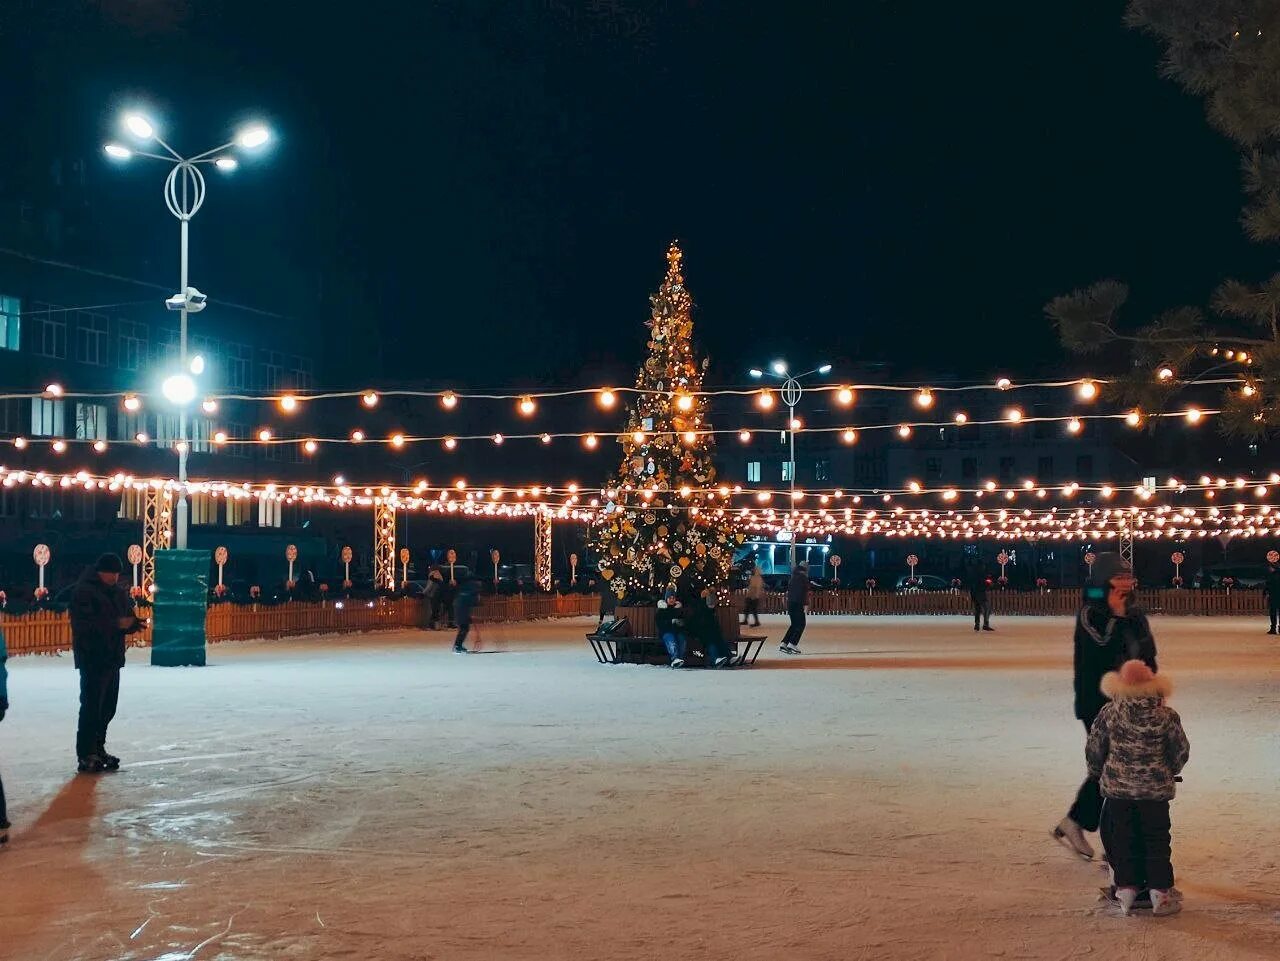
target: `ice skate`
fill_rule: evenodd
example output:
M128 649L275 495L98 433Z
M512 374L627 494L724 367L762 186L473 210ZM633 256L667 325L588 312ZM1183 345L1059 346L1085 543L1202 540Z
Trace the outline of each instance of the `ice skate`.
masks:
M1151 890L1152 915L1158 917L1172 915L1182 911L1182 900L1176 889L1172 888L1167 890Z
M453 653L458 654L465 654L470 653L469 649L462 645L455 645L452 650Z
M995 629L989 625L984 625L982 629L984 631L993 632Z
M102 759L95 755L92 755L78 759L77 769L78 773L95 774L103 772L105 769Z
M1085 837L1081 827L1066 816L1052 831L1053 837L1084 860L1093 860L1095 852Z
M119 769L121 762L120 758L109 753L105 750L105 746L99 749L98 755L101 759L104 770L114 771Z
M729 662L729 658L726 656L722 656L714 661L714 666L718 668L726 666Z
M677 669L682 668L686 662L681 658L676 658L671 661L671 669Z
M1139 892L1137 888L1131 887L1116 888L1116 901L1118 902L1122 915L1127 916L1131 913L1134 908Z
M9 833L10 823L6 820L0 820L0 849L7 845L9 838Z

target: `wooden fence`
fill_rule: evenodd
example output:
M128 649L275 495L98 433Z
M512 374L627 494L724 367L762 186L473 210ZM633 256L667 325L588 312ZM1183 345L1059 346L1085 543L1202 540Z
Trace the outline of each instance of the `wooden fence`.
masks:
M311 634L350 633L419 627L426 623L424 602L417 598L313 602L294 602L275 606L222 604L211 607L205 616L208 641L268 639ZM931 592L897 594L860 591L820 591L809 595L810 615L971 615L972 609L967 593ZM1189 590L1140 590L1140 602L1152 614L1222 616L1264 616L1267 605L1261 591ZM519 595L482 598L475 615L477 621L492 622L595 615L600 605L596 595ZM68 614L38 611L15 617L0 615L9 655L53 654L71 649L71 635ZM1074 590L1038 592L993 591L990 595L993 615L1073 616L1080 607L1080 593ZM761 600L761 613L786 613L786 595L769 593ZM135 647L151 645L151 626L130 638ZM734 606L742 604L740 592Z
M345 600L320 603L293 602L276 606L219 604L210 608L206 615L206 636L209 641L268 639L311 634L350 633L419 627L426 623L426 605L418 598L384 598L375 600ZM483 598L475 613L477 621L493 622L587 615L598 612L599 598L591 595L534 595ZM54 654L71 649L71 633L68 613L38 611L19 616L0 616L0 624L10 656L29 654ZM133 646L149 646L151 642L151 626L129 638Z
M972 607L968 593L945 591L906 593L887 593L845 590L812 592L809 596L809 613L813 615L834 614L857 615L971 615ZM1266 603L1261 591L1191 590L1160 589L1139 591L1139 601L1148 612L1155 614L1223 616L1242 615L1266 615ZM993 615L1072 616L1080 609L1081 593L1077 590L1053 590L1044 592L993 591L989 593ZM761 601L761 613L786 613L786 595L769 593Z

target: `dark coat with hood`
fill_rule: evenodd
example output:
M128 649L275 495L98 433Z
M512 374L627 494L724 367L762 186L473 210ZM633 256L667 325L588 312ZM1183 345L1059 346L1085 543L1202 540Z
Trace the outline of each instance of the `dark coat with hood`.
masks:
M1280 566L1268 564L1264 585L1264 592L1271 607L1280 607Z
M1175 779L1188 760L1190 747L1178 714L1163 702L1173 691L1167 676L1156 675L1147 680L1126 681L1119 672L1110 672L1102 680L1102 691L1112 700L1104 706L1092 725L1086 749L1086 758L1090 777L1099 779L1102 796L1119 800L1146 801L1169 801L1175 797Z
M473 617L473 611L478 602L478 584L473 580L467 580L460 587L453 603L455 622L460 625L471 624Z
M122 668L125 664L126 635L137 628L123 629L119 627L119 618L134 615L132 602L121 585L108 585L101 580L96 570L91 566L82 573L72 594L70 613L75 668L82 670L106 670Z
M1118 669L1126 660L1142 660L1153 672L1157 670L1156 646L1145 612L1131 602L1123 616L1116 616L1106 603L1110 579L1128 568L1117 554L1101 554L1095 561L1083 605L1078 614L1074 634L1074 667L1075 717L1090 723L1108 701L1100 689L1103 676Z
M797 565L791 573L788 584L787 593L787 599L788 605L807 605L810 584L807 567L803 565Z

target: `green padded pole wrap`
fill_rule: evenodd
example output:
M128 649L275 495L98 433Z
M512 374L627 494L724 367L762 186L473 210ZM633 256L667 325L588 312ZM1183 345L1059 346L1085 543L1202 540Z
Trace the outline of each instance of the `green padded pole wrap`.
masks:
M156 587L153 612L153 638L151 662L153 666L204 666L206 662L206 615L210 561L210 552L206 550L169 550L156 551Z

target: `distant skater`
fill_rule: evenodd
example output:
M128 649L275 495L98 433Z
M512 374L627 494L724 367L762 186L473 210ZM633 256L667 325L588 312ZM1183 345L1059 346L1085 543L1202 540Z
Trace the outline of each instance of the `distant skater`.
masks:
M474 579L467 579L460 587L453 603L453 613L457 626L457 632L453 647L453 653L469 653L464 643L472 627L473 611L478 601L478 585Z
M761 568L756 565L748 581L741 624L747 625L749 616L754 618L753 626L760 627L759 609L765 590L765 586Z
M1278 622L1280 622L1280 564L1268 563L1265 579L1264 590L1267 600L1270 625L1267 634L1276 635L1278 631Z
M800 654L799 643L806 626L805 610L809 591L809 582L807 566L802 563L794 567L789 580L787 592L788 612L790 624L779 647L780 652L788 654Z
M990 626L991 604L989 596L989 580L979 565L974 565L970 572L969 585L969 591L973 608L974 622L974 631L992 631L995 629Z
M1100 686L1104 675L1117 670L1128 660L1141 660L1153 673L1157 670L1156 647L1146 615L1134 602L1135 581L1130 565L1115 552L1097 555L1084 595L1084 603L1077 616L1074 637L1074 678L1075 714L1089 733L1096 718L1108 701ZM1082 858L1092 859L1095 851L1084 834L1099 829L1102 801L1098 778L1090 775L1083 782L1067 815L1053 828L1052 835Z

